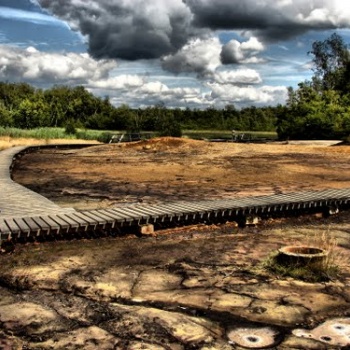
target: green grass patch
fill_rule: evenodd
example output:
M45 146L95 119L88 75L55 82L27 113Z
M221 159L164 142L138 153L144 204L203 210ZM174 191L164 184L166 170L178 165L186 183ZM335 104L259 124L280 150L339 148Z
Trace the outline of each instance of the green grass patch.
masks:
M232 130L183 130L183 136L194 139L232 139ZM236 135L242 135L244 134L246 138L248 134L252 136L250 137L254 140L260 140L264 139L273 141L277 139L277 132L251 131L236 131Z
M5 127L0 127L0 137L3 136L14 138L26 138L41 139L45 140L50 139L68 139L99 140L104 142L113 135L122 133L124 131L96 130L77 128L75 133L66 133L64 128L53 128L47 127L31 129L24 129ZM219 130L184 130L182 136L193 139L223 139L232 140L232 132L227 130L217 131ZM237 135L245 134L246 135L250 134L253 140L259 140L263 139L270 140L275 140L278 135L274 132L237 131Z
M51 139L70 139L97 140L107 131L100 130L76 129L76 134L70 134L65 132L65 128L42 128L28 129L10 128L0 127L0 136L3 137L19 138L23 138L44 139L44 140ZM107 132L111 134L116 133L120 133L117 131L113 132Z
M278 252L273 252L262 264L262 268L267 271L281 277L290 277L294 279L301 280L307 282L313 283L324 282L332 280L337 278L339 274L339 266L334 264L328 259L323 262L317 262L309 263L305 265L295 264L282 264L279 258L281 254Z

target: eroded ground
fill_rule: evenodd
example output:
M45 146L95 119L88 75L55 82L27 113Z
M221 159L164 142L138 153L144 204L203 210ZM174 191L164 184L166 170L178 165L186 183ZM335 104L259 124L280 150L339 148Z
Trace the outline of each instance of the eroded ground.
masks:
M233 196L242 196L259 195L315 189L350 187L350 146L321 147L271 144L251 144L213 143L181 139L163 138L141 143L102 145L80 150L44 150L24 156L15 168L14 179L64 206L73 206L80 209L103 207L140 201L149 202L180 200L199 200L211 198L229 198Z
M295 220L284 222L276 222L270 226L240 230L231 225L193 228L142 239L131 237L34 244L19 246L13 255L0 257L2 269L1 278L0 319L1 323L0 344L17 344L15 349L198 349L240 349L235 332L256 336L260 339L250 343L255 346L263 341L269 348L286 349L338 349L344 339L331 333L329 328L322 331L316 338L325 337L330 340L321 342L312 338L296 336L311 331L325 321L343 319L340 323L349 332L350 272L349 268L350 228L350 213L344 213L337 217L327 220L319 219ZM340 267L338 278L326 283L307 283L268 273L262 266L268 255L283 245L322 242L322 232L337 238L339 243L333 256Z
M275 220L256 227L239 229L233 224L207 227L203 225L188 228L156 232L155 237L137 238L133 236L73 241L56 241L37 244L18 245L13 255L0 255L0 348L9 349L76 349L223 350L247 348L294 349L336 349L348 347L350 337L350 212L344 212L327 219L313 217ZM115 205L141 200L151 202L181 199L192 200L252 194L266 194L306 189L350 187L349 157L350 151L347 147L317 148L303 146L215 144L167 139L140 144L102 146L76 151L46 151L25 156L17 165L14 175L16 180L27 184L58 202L79 208ZM309 244L331 249L331 264L338 266L338 273L328 282L308 283L273 274L264 269L264 264L270 253L287 244Z

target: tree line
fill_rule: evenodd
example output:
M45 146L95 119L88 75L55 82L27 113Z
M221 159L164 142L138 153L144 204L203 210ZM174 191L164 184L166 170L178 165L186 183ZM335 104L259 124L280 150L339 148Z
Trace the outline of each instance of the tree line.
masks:
M45 90L36 88L26 83L16 83L0 82L0 126L30 129L40 127L64 127L72 132L77 128L104 130L125 130L130 132L147 131L155 131L162 135L181 136L181 129L200 130L224 130L277 131L279 139L320 139L345 138L350 135L350 55L348 46L337 33L322 41L315 41L309 53L312 57L314 75L310 81L301 82L297 89L289 88L287 101L285 105L262 107L253 106L240 109L231 104L222 109L210 107L204 110L196 109L170 109L161 104L141 109L132 108L125 104L118 107L112 105L108 97L102 98L95 96L83 87L55 86Z
M289 88L287 103L281 110L277 117L276 127L279 138L284 139L337 139L347 138L350 134L350 55L348 46L344 41L342 37L335 33L323 41L315 41L312 46L312 50L309 53L312 57L313 70L314 74L311 81L300 82L297 89Z
M282 107L268 107L258 108L253 106L239 110L233 105L228 105L223 109L208 108L204 110L196 109L170 109L161 104L141 109L134 109L125 104L118 107L112 105L108 97L100 98L94 95L81 86L74 87L64 86L57 86L44 90L36 88L26 83L18 83L0 82L0 127L14 127L28 129L40 127L61 127L72 126L82 128L102 130L153 131L158 131L162 134L177 135L181 134L181 129L231 130L274 131L276 121L276 111Z

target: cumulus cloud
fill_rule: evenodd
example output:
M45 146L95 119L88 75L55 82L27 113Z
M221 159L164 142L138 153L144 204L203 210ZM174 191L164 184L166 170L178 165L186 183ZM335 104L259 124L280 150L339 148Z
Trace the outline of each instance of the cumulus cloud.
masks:
M157 58L175 52L183 46L198 30L191 25L192 15L188 7L180 0L135 0L131 1L121 0L58 0L54 1L48 0L37 0L41 6L69 23L75 29L80 30L82 34L87 36L91 54L98 58L120 58L129 60Z
M173 54L182 48L195 38L202 38L211 30L233 30L242 32L247 36L255 36L264 42L268 42L290 38L314 29L350 28L350 5L343 0L314 0L310 1L300 0L192 0L103 0L36 0L42 7L67 22L73 28L79 31L87 37L90 51L93 56L99 58L120 58L129 60L157 58ZM239 50L251 50L254 48L242 45ZM232 55L228 57L239 59L241 57ZM231 51L236 48L231 47Z
M148 82L138 89L135 93L150 97L148 96L155 96L163 100L171 100L175 98L177 99L184 100L188 98L194 98L200 94L200 89L196 88L181 87L174 88L170 88L166 85L160 82Z
M159 81L154 81L150 82L146 82L138 88L134 89L130 89L121 95L112 97L112 103L119 105L123 103L127 103L133 107L144 107L156 105L161 102L166 104L167 107L173 107L171 108L179 107L202 108L212 103L212 101L209 101L205 93L202 92L200 88L184 87L171 87Z
M96 81L102 79L107 79L110 71L116 67L116 63L109 60L96 61L87 54L65 53L57 53L41 52L32 47L25 49L12 47L5 45L0 45L0 78L18 81L25 81L35 83L43 82L54 83L72 83L81 84L90 81Z
M260 63L261 59L257 58L255 55L265 49L265 47L256 37L252 37L247 41L242 43L236 40L232 40L223 46L221 52L221 59L223 64L253 63Z
M240 69L236 70L219 71L215 72L212 77L215 82L219 84L227 84L242 85L261 84L262 80L259 73L252 69Z
M283 102L286 100L287 94L287 88L283 86L276 86L278 87L270 86L255 87L251 86L243 87L227 84L223 84L213 83L208 85L212 91L210 96L215 100L221 101L223 103L227 102L228 103L247 104L251 104L251 103L264 105L265 104L277 103L278 101Z
M131 75L126 74L122 75L119 75L114 77L110 77L106 79L97 80L89 80L88 85L91 88L109 90L120 90L141 87L144 83L144 79L138 75Z
M202 40L198 39L192 40L174 55L169 55L163 58L162 63L163 68L173 73L190 72L194 72L200 75L203 75L215 71L215 69L221 65L220 53L222 47L218 38L215 37Z
M314 0L310 1L300 0L261 0L257 2L256 0L185 0L194 16L194 24L199 27L208 28L215 30L221 29L249 31L257 36L267 42L271 41L287 39L298 35L313 29L323 29L348 28L350 24L350 6L341 0Z

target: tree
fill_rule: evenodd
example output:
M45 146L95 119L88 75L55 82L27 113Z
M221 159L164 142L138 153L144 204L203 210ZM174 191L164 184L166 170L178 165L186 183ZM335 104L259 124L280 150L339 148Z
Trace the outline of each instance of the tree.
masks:
M287 101L285 111L277 115L277 131L280 138L309 139L325 139L346 137L349 133L350 129L350 55L348 50L348 46L340 36L335 33L323 41L315 41L312 46L312 50L309 53L313 55L314 75L311 82L307 81L300 83L298 89L289 88Z
M180 137L182 136L182 132L180 123L175 119L173 114L170 110L163 108L161 112L156 121L156 129L158 132L160 137L161 136L165 136Z
M18 127L29 129L31 128L42 127L50 126L49 115L49 106L45 102L43 98L38 95L37 94L35 99L31 99L27 98L22 101L19 106L17 110L15 111L13 116L15 124Z
M312 45L312 50L308 53L313 55L313 60L315 76L313 77L314 88L323 90L340 89L340 83L343 79L344 74L349 70L350 56L348 49L348 45L346 44L341 36L335 33L323 41L315 41Z
M9 127L13 125L13 120L11 110L10 112L0 100L0 126L5 127Z

